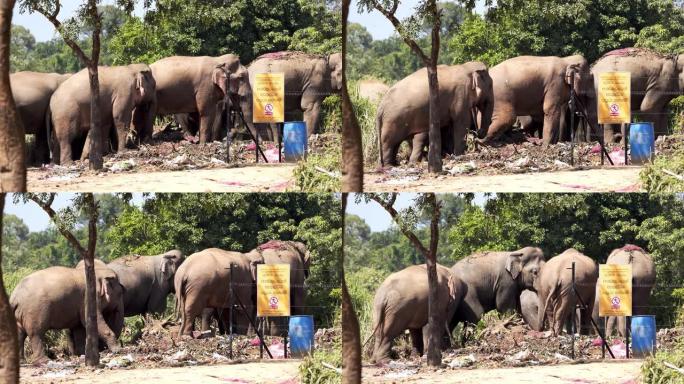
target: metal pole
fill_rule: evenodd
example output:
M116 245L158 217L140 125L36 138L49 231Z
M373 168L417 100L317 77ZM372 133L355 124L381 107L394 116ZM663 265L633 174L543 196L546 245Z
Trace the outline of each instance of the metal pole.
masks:
M570 117L570 129L571 135L570 162L571 166L574 166L574 137L575 109L576 111L575 104L575 91L571 85L570 95L569 108L571 116Z
M572 345L571 353L571 357L574 361L575 357L575 332L576 310L577 306L575 303L572 310L572 321L571 328L572 332L571 339L571 347ZM573 293L576 297L577 295L575 284L575 262L572 262L572 286Z
M287 349L288 343L288 329L285 329L284 344L284 358L287 359L288 357Z
M263 330L264 330L263 326L264 322L264 318L260 318L259 325L258 323L257 329L257 333L263 334ZM261 342L260 345L260 358L263 359L263 354L264 350L263 346L263 342ZM260 330L258 329L261 328Z
M603 343L602 344L602 359L605 359L605 350L606 350L605 346L605 342ZM603 328L605 331L606 327L606 321L607 317L603 317ZM600 334L599 332L599 336L601 336Z
M229 331L229 357L231 360L234 358L233 353L233 313L234 301L233 278L233 264L231 264L229 274L230 274L229 291L229 327L228 325Z
M624 150L624 155L625 165L628 165L629 163L627 149L628 151L629 131L629 124L624 124L623 122L623 127L622 132L623 130Z
M278 138L277 136L278 144L278 159L279 163L282 163L282 136L284 133L284 123L279 123L277 124L277 128Z
M600 163L603 167L604 163L604 137L605 127L603 127L603 124L599 124L599 133L598 131L599 139L599 143L601 147L601 163Z
M626 339L626 358L629 359L630 357L630 346L631 326L631 317L627 315L626 320L626 333L625 331Z
M259 161L259 131L258 127L255 126L255 147L256 163L260 162Z

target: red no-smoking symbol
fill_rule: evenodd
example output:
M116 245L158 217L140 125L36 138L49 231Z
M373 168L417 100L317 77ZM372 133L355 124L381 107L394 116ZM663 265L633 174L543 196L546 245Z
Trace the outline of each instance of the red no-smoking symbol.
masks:
M265 111L268 112L273 112L273 105L269 103L264 106Z
M619 112L619 105L614 103L612 104L611 104L609 108L610 108L611 113L616 114Z
M269 304L272 309L276 309L278 306L279 301L277 297L273 296L272 295L269 299Z

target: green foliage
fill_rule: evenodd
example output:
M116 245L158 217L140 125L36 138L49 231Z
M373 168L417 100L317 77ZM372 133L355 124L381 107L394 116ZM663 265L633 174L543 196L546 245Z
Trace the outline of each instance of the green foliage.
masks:
M293 173L297 191L324 192L333 192L340 191L341 187L341 177L338 172L341 168L342 160L340 148L341 144L339 136L334 136L332 144L327 145L328 150L318 151L307 155L306 161L299 161ZM325 172L320 171L325 170Z
M378 164L379 155L378 146L379 148L378 138L378 134L376 126L376 119L378 104L366 98L359 96L358 82L351 82L349 85L349 91L352 104L362 133L363 149L363 159L366 166L374 164Z
M684 175L684 146L679 142L675 144L674 152L667 156L656 156L653 162L646 165L642 170L640 174L640 178L643 188L651 193L666 193L679 192L684 190L684 181L670 174L664 172L666 170L677 175Z
M143 18L130 17L112 41L112 52L115 63L145 62L149 63L170 55L210 55L215 56L227 53L234 53L239 55L243 63L248 63L261 54L268 52L297 49L312 53L328 53L341 51L341 27L338 7L335 3L312 0L285 1L279 0L234 1L168 0L157 0L155 9L149 10Z
M323 365L324 362L335 367L342 367L342 361L341 340L335 340L333 349L323 350L316 349L313 354L305 358L299 366L299 373L301 382L307 384L334 384L341 383L341 375L334 370Z
M680 367L684 366L684 341L681 341L679 346L671 351L657 351L655 356L647 359L641 367L642 379L644 383L655 384L684 384L684 375L664 365L666 362L675 366Z

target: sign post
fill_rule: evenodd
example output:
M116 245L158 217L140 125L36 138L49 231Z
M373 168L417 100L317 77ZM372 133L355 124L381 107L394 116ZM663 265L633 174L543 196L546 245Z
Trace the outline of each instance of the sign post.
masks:
M625 316L627 325L626 334L626 357L629 358L629 335L630 331L629 327L630 319L632 315L632 265L603 264L599 266L599 316L603 317L612 316Z
M284 73L259 73L255 75L255 81L252 86L253 90L253 123L264 123L277 124L278 128L277 137L278 142L279 160L280 162L281 142L280 126L285 120L285 106ZM258 141L258 129L256 136Z
M627 155L628 127L631 121L631 72L606 72L599 74L598 85L598 96L597 100L598 104L598 122L600 126L604 124L621 124L623 127L622 131L624 143L625 161L625 165L627 165Z
M291 313L290 296L290 264L259 264L257 267L257 317L289 317ZM287 358L287 332L284 338L284 357Z

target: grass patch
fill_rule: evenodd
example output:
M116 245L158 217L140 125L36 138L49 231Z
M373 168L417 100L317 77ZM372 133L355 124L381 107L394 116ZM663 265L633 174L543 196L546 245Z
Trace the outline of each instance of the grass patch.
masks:
M640 177L643 188L650 193L664 193L681 192L684 188L684 181L668 173L670 172L680 176L684 175L684 136L679 138L672 154L668 156L660 156L655 158L654 162L647 165L640 173Z
M341 177L340 173L341 167L341 144L338 135L331 145L325 150L314 153L310 153L305 161L299 161L294 171L295 182L297 191L316 192L337 192L341 190Z

